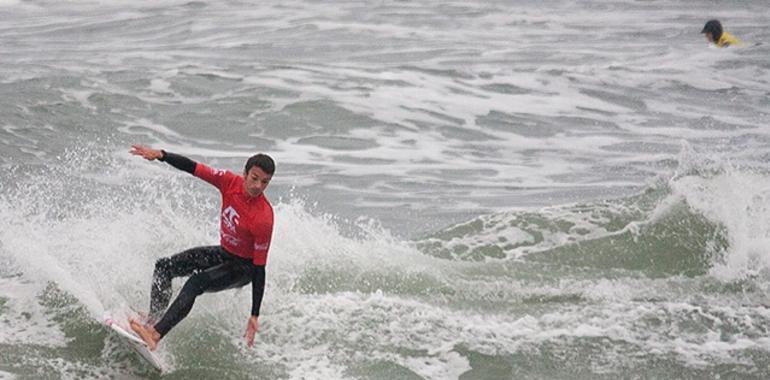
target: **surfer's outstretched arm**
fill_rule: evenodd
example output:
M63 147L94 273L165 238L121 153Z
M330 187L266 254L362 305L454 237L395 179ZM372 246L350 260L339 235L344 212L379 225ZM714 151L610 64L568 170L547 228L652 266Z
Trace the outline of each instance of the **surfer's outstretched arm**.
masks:
M150 161L157 160L165 162L180 170L193 174L194 174L197 163L184 156L162 150L158 150L140 145L132 145L131 154L140 156Z

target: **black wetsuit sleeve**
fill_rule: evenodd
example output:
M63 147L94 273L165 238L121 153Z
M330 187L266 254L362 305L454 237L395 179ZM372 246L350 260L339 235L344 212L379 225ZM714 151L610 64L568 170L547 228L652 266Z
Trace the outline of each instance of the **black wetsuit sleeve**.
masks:
M253 265L252 280L252 303L251 316L259 316L264 290L265 282L265 266Z
M165 162L178 169L189 173L194 174L196 166L195 162L184 156L162 150L161 151L163 155L159 160Z

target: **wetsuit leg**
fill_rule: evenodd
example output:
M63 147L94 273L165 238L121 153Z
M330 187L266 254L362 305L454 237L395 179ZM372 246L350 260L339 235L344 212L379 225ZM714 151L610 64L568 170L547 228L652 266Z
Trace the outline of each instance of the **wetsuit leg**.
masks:
M206 292L215 292L232 288L241 287L249 283L252 278L252 273L255 267L249 261L234 257L227 259L224 263L195 274L188 279L177 297L159 322L153 327L163 337L177 324L188 315L194 304L196 297Z
M220 246L203 246L190 249L169 257L162 258L157 261L155 265L151 290L150 319L158 320L168 305L171 298L172 288L172 278L183 276L188 276L195 272L202 271L212 267L223 263L226 254Z

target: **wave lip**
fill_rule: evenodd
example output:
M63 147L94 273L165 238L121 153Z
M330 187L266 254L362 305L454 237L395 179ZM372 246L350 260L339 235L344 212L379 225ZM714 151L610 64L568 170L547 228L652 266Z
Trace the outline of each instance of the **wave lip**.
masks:
M698 171L676 177L650 187L637 195L613 200L550 207L529 211L523 210L484 215L428 235L415 241L415 246L428 255L454 261L484 262L499 260L520 260L566 266L605 269L613 268L640 271L656 276L684 275L689 276L713 275L726 280L738 279L770 270L770 262L765 253L770 229L770 212L767 204L770 175L753 170L724 168L716 171Z

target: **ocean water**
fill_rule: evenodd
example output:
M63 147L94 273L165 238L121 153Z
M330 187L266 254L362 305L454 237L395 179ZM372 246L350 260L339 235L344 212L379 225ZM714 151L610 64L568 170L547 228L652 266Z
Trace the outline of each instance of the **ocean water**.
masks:
M584 1L66 1L0 0L0 379L161 379L99 322L105 314L147 308L153 261L193 246L217 243L219 196L215 189L162 163L144 161L127 153L131 144L139 143L183 154L209 165L239 172L247 156L261 151L274 156L278 169L267 193L277 213L266 288L256 345L248 349L241 339L250 307L250 288L200 296L191 314L163 340L159 352L169 369L162 379L767 379L770 375L770 11L765 1L604 0ZM726 29L744 41L742 48L719 49L708 45L699 30L709 18L721 18Z

